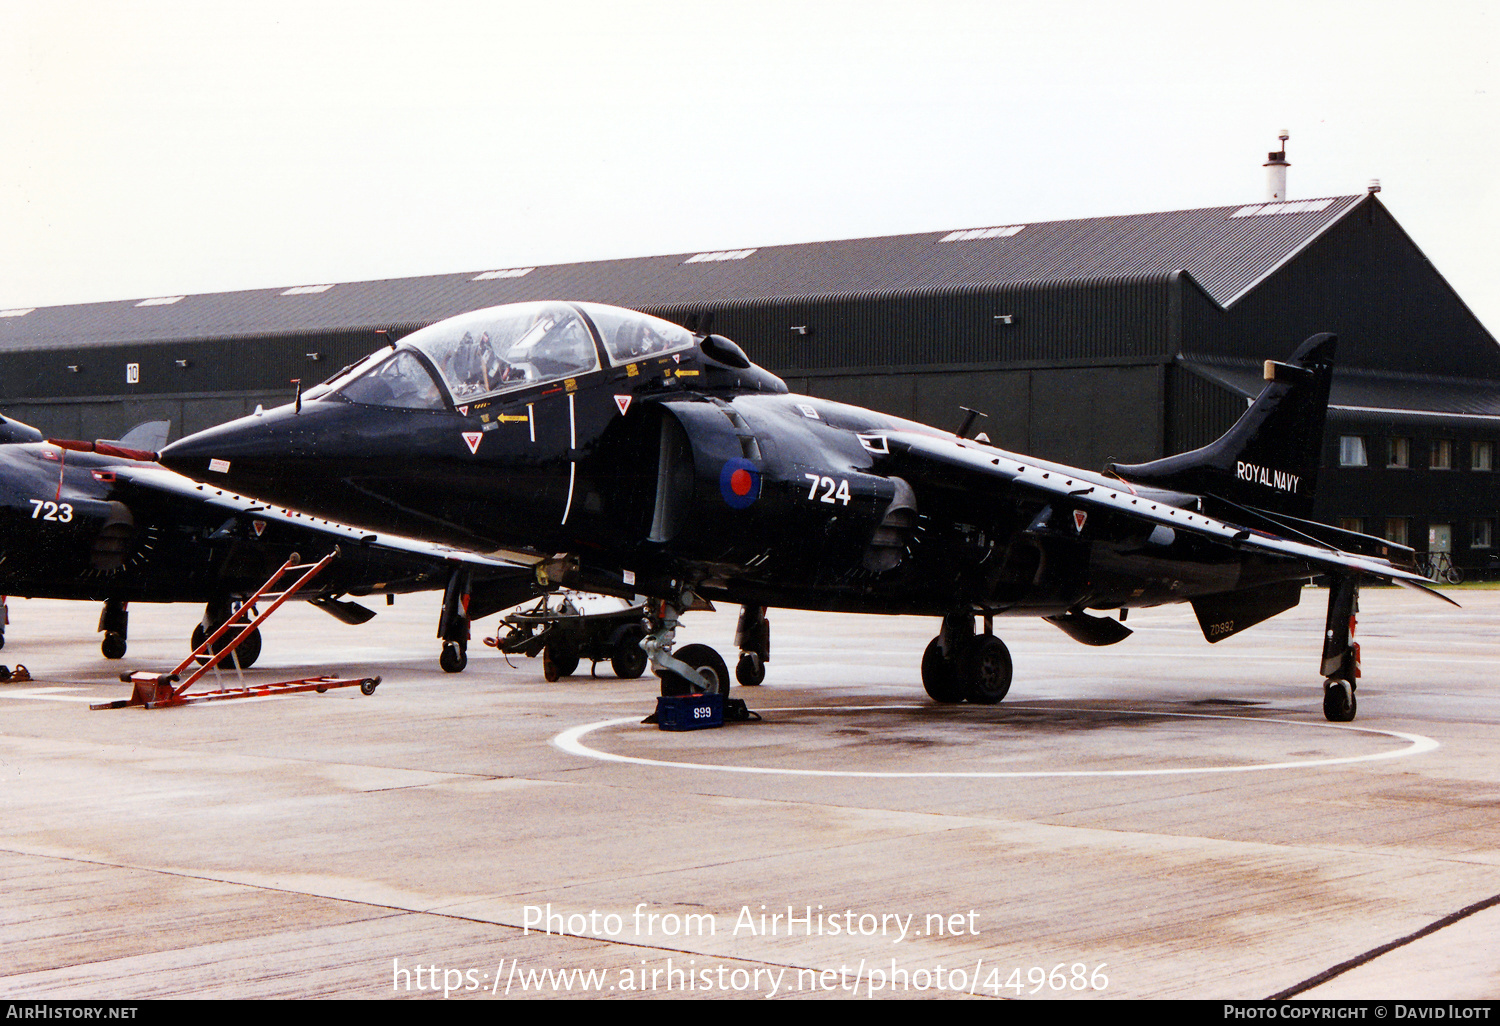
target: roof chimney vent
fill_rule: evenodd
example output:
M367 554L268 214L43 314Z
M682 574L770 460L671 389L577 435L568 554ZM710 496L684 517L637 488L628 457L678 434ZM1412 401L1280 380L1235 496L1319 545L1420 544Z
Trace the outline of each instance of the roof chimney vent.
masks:
M1367 192L1370 194L1380 193L1381 189L1380 179L1376 178L1370 180L1367 186Z
M1287 168L1291 165L1286 161L1285 145L1290 136L1286 129L1282 129L1278 135L1282 149L1268 153L1268 161L1263 165L1267 170L1267 198L1269 202L1279 202L1287 199Z

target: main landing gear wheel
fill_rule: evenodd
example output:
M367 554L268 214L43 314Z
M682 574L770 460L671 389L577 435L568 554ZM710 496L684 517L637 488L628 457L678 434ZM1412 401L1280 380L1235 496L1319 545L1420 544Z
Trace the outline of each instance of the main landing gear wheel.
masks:
M241 669L247 669L254 665L261 651L262 641L259 629L255 628L221 665L227 665L236 661ZM191 644L195 650L204 642L210 633L201 623L194 627L191 637ZM220 639L214 650L216 654L238 628L233 628ZM201 654L197 659L200 665L207 664L209 656Z
M1355 719L1357 704L1353 683L1344 679L1330 678L1325 680L1323 706L1325 718L1331 722L1350 722Z
M986 634L974 637L964 647L959 657L960 672L966 698L970 703L988 705L1000 703L1007 694L1012 680L1012 662L1007 647L995 636Z
M119 634L114 632L107 632L101 643L101 653L107 659L116 660L124 657L127 650L127 640Z
M610 659L612 670L619 679L636 679L642 675L648 663L648 656L640 645L646 634L643 628L637 626L626 629L615 642Z
M746 652L739 658L736 668L735 674L737 682L744 686L758 686L762 684L766 675L766 666L757 653L751 652Z
M460 643L455 641L446 641L443 645L438 664L445 673L458 673L465 669L467 662L466 648Z
M673 653L674 657L696 670L706 678L709 684L708 693L716 693L727 697L730 689L730 679L727 665L719 654L710 646L693 643ZM676 673L667 672L662 675L661 694L666 695L681 695L693 693L696 689L690 682Z
M921 662L921 673L924 689L934 701L946 704L956 704L965 700L965 692L959 682L954 660L945 657L940 637L934 637L926 649Z
M544 678L549 682L554 682L572 674L577 667L580 656L577 642L567 635L559 633L554 637L548 640L543 648L543 664Z

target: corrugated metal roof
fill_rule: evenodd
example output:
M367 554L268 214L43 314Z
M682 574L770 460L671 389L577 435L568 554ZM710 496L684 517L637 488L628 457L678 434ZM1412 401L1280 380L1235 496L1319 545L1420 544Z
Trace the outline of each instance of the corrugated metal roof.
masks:
M1377 202L1373 197L1347 196L1275 204L1257 204L1004 226L980 231L946 229L932 233L716 251L712 260L693 253L535 267L522 275L480 277L488 268L456 274L338 284L314 293L304 286L188 296L172 302L141 306L138 300L38 308L19 316L0 317L0 350L250 336L422 324L474 308L537 298L571 298L638 307L921 291L1159 274L1186 269L1215 301L1228 306L1363 201Z
M1500 381L1455 378L1350 369L1336 369L1329 400L1330 409L1356 413L1419 415L1428 414L1456 417L1500 418ZM1180 362L1190 371L1248 398L1258 395L1264 386L1262 365L1187 358Z

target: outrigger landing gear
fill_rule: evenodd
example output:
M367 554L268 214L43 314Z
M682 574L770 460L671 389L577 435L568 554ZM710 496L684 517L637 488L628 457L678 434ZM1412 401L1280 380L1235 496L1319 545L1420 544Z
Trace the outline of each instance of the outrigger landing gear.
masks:
M737 627L735 641L741 652L736 668L736 679L742 686L757 686L763 683L766 673L765 665L769 660L769 621L765 618L766 606L744 606L741 611Z
M922 678L925 690L935 702L954 704L965 701L986 705L999 703L1008 693L1014 671L1007 647L992 632L992 617L986 613L984 635L975 635L973 614L966 611L945 615L941 631L928 645L922 660Z
M1333 722L1352 722L1357 712L1356 681L1360 674L1359 645L1353 641L1358 603L1358 581L1354 576L1335 577L1330 587L1329 606L1325 631L1321 671L1325 675L1323 707L1326 720Z
M659 602L649 613L650 628L641 646L648 654L652 670L661 681L661 695L677 696L695 693L716 693L728 697L731 680L725 662L713 648L699 644L688 645L674 655L671 651L682 610L693 606L699 599L689 591L675 605L666 601Z
M105 635L101 643L101 652L106 659L114 660L123 658L127 650L128 616L128 603L118 599L108 599L104 604L97 629Z
M470 635L470 626L467 612L470 596L470 575L468 567L458 566L451 573L446 587L437 635L443 642L438 664L445 673L458 673L465 669L467 662L466 650Z

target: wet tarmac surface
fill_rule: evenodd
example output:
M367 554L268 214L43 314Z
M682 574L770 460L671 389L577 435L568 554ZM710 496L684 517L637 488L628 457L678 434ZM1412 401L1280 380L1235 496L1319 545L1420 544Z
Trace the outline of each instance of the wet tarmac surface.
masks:
M285 680L332 670L384 679L372 697L353 689L155 710L90 711L89 704L128 696L120 670L167 670L181 657L198 609L132 606L130 652L117 664L99 658L95 606L14 599L1 662L27 664L34 681L0 685L0 992L11 998L299 997L780 996L1263 998L1301 988L1335 965L1356 965L1300 993L1315 998L1488 998L1500 989L1500 853L1500 591L1456 591L1462 611L1407 592L1375 588L1362 594L1359 718L1347 726L1324 721L1317 665L1326 592L1308 591L1300 608L1211 647L1186 607L1136 612L1136 635L1114 648L1086 649L1039 620L996 620L1015 662L1015 685L1000 706L935 706L921 690L918 664L936 621L772 612L772 658L765 687L735 689L764 720L707 731L667 733L638 722L654 709L654 680L617 681L606 665L548 685L536 660L507 661L474 640L464 674L437 669L436 597L405 597L360 628L296 604L271 619L252 681ZM678 642L712 643L732 662L733 610L689 616Z

